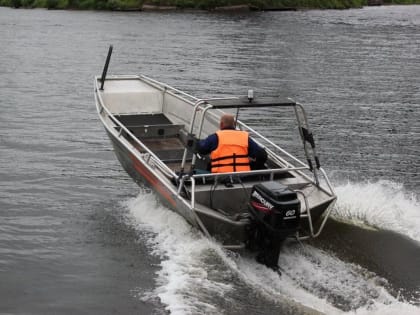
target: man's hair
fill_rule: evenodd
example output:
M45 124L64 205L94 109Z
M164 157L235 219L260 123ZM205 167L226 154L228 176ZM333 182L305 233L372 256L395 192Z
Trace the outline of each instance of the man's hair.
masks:
M234 128L235 126L235 117L233 115L229 114L225 114L221 117L220 122L221 126L223 126L223 128Z

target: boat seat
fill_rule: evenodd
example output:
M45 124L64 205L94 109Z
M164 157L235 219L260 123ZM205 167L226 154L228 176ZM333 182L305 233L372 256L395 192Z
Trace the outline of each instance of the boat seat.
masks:
M123 125L127 127L147 125L161 125L172 124L172 122L162 113L156 113L154 114L145 114L123 115L116 115L115 118L117 118Z
M159 138L176 137L179 135L179 131L184 128L184 124L173 124L164 114L160 113L154 114L147 114L125 115L116 115L115 117L138 138Z
M128 128L136 137L141 138L157 138L176 137L179 135L179 131L184 128L184 124L159 124L155 125L147 125L129 126Z

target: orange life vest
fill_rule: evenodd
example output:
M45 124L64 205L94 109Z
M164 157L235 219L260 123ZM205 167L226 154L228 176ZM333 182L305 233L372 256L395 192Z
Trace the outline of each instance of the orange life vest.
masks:
M251 171L248 156L248 133L244 131L234 130L227 129L229 130L221 130L216 133L218 137L218 145L216 149L211 152L211 172L214 173L237 172L244 171Z

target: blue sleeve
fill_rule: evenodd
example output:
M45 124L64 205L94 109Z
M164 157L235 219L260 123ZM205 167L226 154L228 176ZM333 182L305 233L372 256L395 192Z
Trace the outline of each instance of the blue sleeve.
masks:
M259 152L263 150L251 137L249 137L248 150L248 155L251 157L257 157Z
M212 134L205 139L199 141L197 145L197 149L198 153L205 155L208 154L217 148L218 144L218 138L216 134Z

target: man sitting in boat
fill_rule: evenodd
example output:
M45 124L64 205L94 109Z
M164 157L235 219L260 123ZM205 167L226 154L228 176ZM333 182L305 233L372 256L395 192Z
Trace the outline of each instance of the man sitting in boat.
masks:
M196 146L196 151L201 154L205 155L210 154L211 161L209 170L213 173L219 173L234 172L249 171L252 169L260 169L264 168L264 164L267 159L267 154L264 148L261 147L254 141L249 136L248 132L235 129L235 116L228 114L224 114L220 120L220 130L204 139L199 141Z

